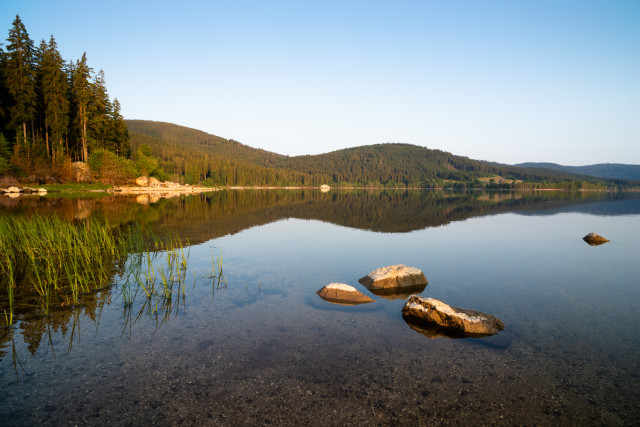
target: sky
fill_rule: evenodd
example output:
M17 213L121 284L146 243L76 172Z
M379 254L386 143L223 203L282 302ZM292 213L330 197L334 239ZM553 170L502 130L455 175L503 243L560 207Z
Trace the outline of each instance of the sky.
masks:
M53 34L64 59L76 61L86 51L89 65L105 72L109 95L121 101L124 118L172 122L277 153L292 155L323 153L349 147L390 142L410 143L477 159L512 164L529 161L544 161L570 165L601 163L640 164L640 0L531 0L353 1L349 0L293 1L79 1L1 0L0 5L0 30L3 43L17 13L36 45Z

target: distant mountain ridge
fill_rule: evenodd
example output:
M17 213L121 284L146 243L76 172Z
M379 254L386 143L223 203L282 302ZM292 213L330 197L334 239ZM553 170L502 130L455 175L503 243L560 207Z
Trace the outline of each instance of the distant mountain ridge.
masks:
M165 171L169 174L176 174L189 183L205 181L213 185L272 185L279 186L302 185L340 185L402 187L429 187L453 184L474 187L498 186L513 188L539 188L544 183L545 188L582 188L611 185L603 179L577 175L558 170L529 167L520 167L478 160L416 145L397 143L378 144L349 148L318 155L289 156L258 149L197 130L169 123L138 120L126 120L133 150L145 143L158 156ZM488 182L494 177L496 182Z
M608 179L618 179L636 181L640 181L640 165L611 163L607 163L579 166L565 166L553 163L535 162L529 162L513 165L519 167L540 168L560 171L570 173Z

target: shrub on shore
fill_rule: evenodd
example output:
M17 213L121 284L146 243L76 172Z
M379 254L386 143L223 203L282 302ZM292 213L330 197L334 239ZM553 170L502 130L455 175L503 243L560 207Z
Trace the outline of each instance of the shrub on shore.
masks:
M98 149L93 151L88 160L88 164L97 179L104 183L115 184L127 182L136 177L137 173L134 163L130 160L119 156L114 153L104 149Z

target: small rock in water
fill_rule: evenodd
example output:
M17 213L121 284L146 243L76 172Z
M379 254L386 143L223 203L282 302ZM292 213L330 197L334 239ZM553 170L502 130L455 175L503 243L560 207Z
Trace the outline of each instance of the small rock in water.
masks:
M587 243L592 246L595 246L603 244L607 242L609 242L609 240L597 234L593 233L590 233L583 237L583 240Z
M345 305L354 305L373 302L374 300L358 291L353 287L345 284L337 283L332 283L322 288L315 293L326 301L333 303Z
M380 268L373 271L358 281L370 290L406 287L417 287L422 285L426 286L428 282L423 272L416 268L403 265L394 265Z
M420 332L432 338L439 336L460 337L481 337L493 335L505 328L504 323L494 316L481 312L453 307L433 298L425 298L414 295L407 301L402 310L402 314L405 320L414 329L420 329L429 331L429 333ZM430 332L429 328L436 328ZM412 326L417 324L417 327Z

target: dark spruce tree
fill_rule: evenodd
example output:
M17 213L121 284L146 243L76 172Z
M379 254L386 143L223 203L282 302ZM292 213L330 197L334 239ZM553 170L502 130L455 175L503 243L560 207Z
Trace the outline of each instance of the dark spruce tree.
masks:
M88 158L88 133L90 106L92 100L93 92L91 81L91 76L93 71L87 64L86 52L81 59L77 61L71 70L71 97L74 108L75 115L73 122L76 138L76 146L80 154L81 161L86 162Z
M68 97L69 87L67 75L65 71L65 64L57 48L56 42L52 34L44 52L40 69L41 78L42 104L44 120L44 135L47 154L54 160L64 158L64 141L68 133L69 115L69 102Z
M27 153L29 148L28 139L28 125L31 124L31 136L33 141L34 133L33 122L35 118L36 104L34 57L33 41L29 37L27 30L17 15L7 37L6 57L4 75L6 87L11 97L10 116L9 126L15 129L18 141L26 145Z

